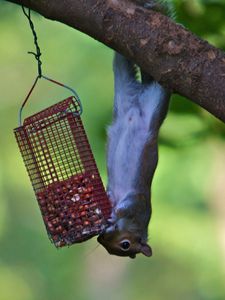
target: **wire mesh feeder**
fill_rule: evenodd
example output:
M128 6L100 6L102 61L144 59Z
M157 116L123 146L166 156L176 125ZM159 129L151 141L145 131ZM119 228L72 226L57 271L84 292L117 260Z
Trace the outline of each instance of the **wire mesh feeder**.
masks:
M32 116L25 119L23 125L14 130L17 141L27 170L34 189L49 237L56 247L60 247L87 240L103 231L110 214L111 207L105 191L80 117L80 105L76 98L72 96Z

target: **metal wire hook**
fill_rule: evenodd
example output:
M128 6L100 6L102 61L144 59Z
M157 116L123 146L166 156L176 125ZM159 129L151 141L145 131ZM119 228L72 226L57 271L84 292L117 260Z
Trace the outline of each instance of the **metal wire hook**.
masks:
M28 14L26 11L24 7L23 5L22 8L24 14L27 18L29 22L30 27L34 38L34 42L36 49L36 53L31 51L28 52L28 54L33 54L38 63L38 77L41 78L42 74L42 70L41 65L42 67L42 62L40 58L42 54L40 50L40 48L38 44L38 40L37 35L35 30L34 25L31 19L31 11L28 7Z
M68 86L50 78L46 76L42 75L41 78L42 78L60 86L72 92L72 93L79 104L80 110L78 113L74 113L74 115L78 115L77 116L82 114L83 110L81 101L78 95L74 89ZM22 126L22 113L25 106L29 98L35 87L37 83L40 78L41 77L37 76L31 88L22 104L21 109L20 107L18 118L19 122L19 126Z

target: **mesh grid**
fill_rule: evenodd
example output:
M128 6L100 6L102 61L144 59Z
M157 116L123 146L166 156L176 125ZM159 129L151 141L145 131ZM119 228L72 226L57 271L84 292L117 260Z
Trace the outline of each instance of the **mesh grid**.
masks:
M70 97L24 120L23 126L16 128L14 132L28 173L39 204L48 234L51 239L57 247L60 247L83 241L102 232L109 217L111 208L102 183L88 140L79 114L80 110L79 104L74 97Z

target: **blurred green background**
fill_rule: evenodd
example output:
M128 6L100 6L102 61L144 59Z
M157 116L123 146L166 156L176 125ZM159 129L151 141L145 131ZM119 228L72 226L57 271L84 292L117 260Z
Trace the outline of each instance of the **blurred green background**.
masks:
M0 170L0 300L60 300L118 299L163 300L225 300L225 125L186 99L175 95L172 100L168 117L163 125L160 136L160 158L152 189L153 215L149 230L150 242L155 255L150 259L140 256L133 260L109 256L101 246L96 248L97 243L95 238L85 243L58 250L49 242L34 195L14 138L13 130L17 125L18 110L36 75L36 63L33 57L26 54L27 50L33 50L33 42L29 26L19 7L1 0L0 5ZM111 122L113 92L112 59L112 50L92 39L62 24L47 20L37 14L33 17L42 51L43 69L45 74L76 88L84 107L83 120L104 182L106 182L106 165L105 160L106 128ZM225 49L225 1L213 0L194 0L180 1L175 2L177 13L177 21L183 24L192 31L216 46ZM68 95L64 90L41 80L23 114L28 115L62 99Z

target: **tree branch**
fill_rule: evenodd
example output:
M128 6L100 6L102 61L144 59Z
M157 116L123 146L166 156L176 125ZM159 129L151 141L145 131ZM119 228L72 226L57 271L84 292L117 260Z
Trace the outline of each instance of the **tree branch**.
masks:
M23 0L8 0L8 1L24 5L38 12L47 18L64 23L81 31L91 36L99 41L123 54L134 61L144 70L165 86L182 95L190 99L207 110L215 116L225 122L225 53L197 37L181 26L176 24L166 17L153 11L144 9L127 0Z

